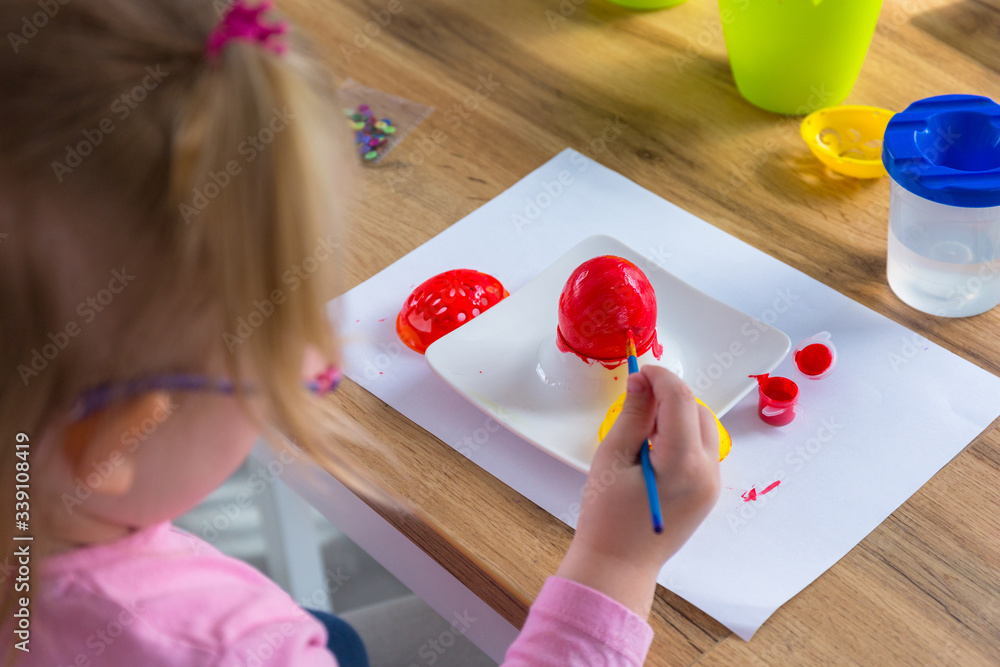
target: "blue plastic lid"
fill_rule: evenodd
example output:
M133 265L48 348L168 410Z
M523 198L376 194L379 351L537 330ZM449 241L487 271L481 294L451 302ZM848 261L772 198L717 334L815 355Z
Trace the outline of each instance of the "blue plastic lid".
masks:
M970 95L942 95L913 102L904 112L895 114L888 124L884 137L882 159L888 173L895 182L916 195L941 204L967 208L1000 207L1000 106L990 98Z

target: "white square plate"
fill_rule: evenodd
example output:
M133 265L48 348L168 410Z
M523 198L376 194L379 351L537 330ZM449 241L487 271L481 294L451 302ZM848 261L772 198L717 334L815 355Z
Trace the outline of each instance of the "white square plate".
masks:
M571 354L560 353L555 346L559 296L570 274L584 261L602 255L617 255L634 263L646 274L657 295L657 335L665 351L658 361L649 352L638 361L662 365L678 373L720 418L757 384L749 375L771 372L790 350L789 336L704 294L614 238L594 235L578 244L521 289L481 315L432 344L425 353L428 364L450 386L514 433L580 471L588 471L598 443L597 431L611 403L625 390L627 366L609 370L598 364L589 365ZM757 329L759 337L746 336L747 326Z

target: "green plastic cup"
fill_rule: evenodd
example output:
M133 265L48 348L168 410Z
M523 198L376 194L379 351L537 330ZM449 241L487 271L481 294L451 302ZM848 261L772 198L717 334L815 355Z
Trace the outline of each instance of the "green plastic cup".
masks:
M646 10L666 8L683 3L686 0L608 0L615 4L634 9L641 9Z
M740 93L753 104L766 110L783 114L803 115L818 109L839 104L847 97L857 78L873 35L882 0L719 0L720 14L733 75Z

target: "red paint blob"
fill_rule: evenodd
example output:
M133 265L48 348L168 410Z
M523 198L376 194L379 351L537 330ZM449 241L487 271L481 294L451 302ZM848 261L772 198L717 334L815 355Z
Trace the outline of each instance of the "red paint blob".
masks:
M833 357L828 347L820 343L813 343L798 351L795 355L794 360L799 370L806 375L813 376L820 375L828 370L833 360Z
M797 386L791 381L786 378L772 377L764 386L764 394L774 402L788 402L793 400L797 397L798 391Z
M484 273L467 269L457 269L434 276L417 287L406 300L397 318L396 325L397 333L401 341L413 350L423 354L430 344L484 312L509 295L497 279Z
M627 359L626 344L627 332L632 331L637 344L637 357L652 349L654 356L660 358L663 350L656 337L656 322L657 308L655 292L645 275L636 265L620 257L607 255L590 259L578 267L569 278L560 296L557 336L557 345L561 351L574 353L586 361L597 361L609 367L620 365Z

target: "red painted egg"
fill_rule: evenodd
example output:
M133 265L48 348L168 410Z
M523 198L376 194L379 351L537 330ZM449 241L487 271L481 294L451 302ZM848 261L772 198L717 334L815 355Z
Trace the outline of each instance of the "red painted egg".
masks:
M429 345L490 308L509 294L495 277L474 270L456 269L434 276L417 287L406 300L397 318L396 327L400 340L413 350L423 354Z
M618 365L627 359L626 344L628 330L633 332L639 356L652 349L658 359L662 353L662 346L658 343L656 333L657 304L654 290L648 279L637 266L621 257L606 255L589 260L580 265L569 278L560 296L558 317L557 344L562 352L573 352L585 360L601 362L610 367Z

